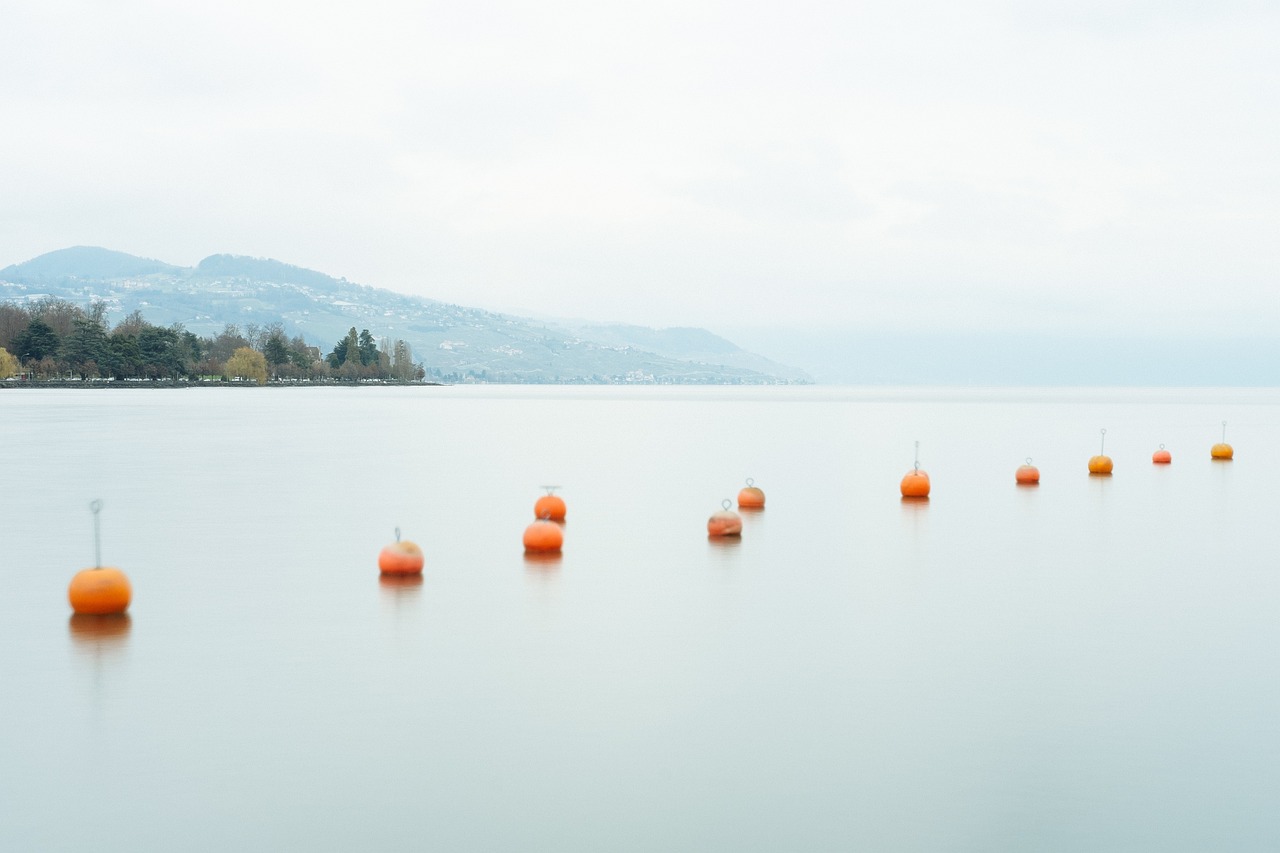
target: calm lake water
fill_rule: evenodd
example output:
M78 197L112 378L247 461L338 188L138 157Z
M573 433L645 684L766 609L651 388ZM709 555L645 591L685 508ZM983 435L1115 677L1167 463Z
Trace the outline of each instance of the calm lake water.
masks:
M918 390L454 387L450 388L0 392L0 578L0 850L510 850L527 851L1110 850L1273 850L1280 846L1280 500L1280 390ZM70 622L65 590L72 573L94 562L90 499L102 497L103 562L124 567L135 585L130 618L105 629ZM519 542L543 483L558 483L570 509L561 561L527 562ZM705 519L750 476L768 493L767 510L747 517L740 543L709 543ZM421 585L381 583L375 558L397 525L427 553ZM917 440L935 492L927 504L901 502L896 491ZM1103 426L1115 476L1086 475ZM1043 472L1039 488L1015 488L1013 471L1029 455ZM1225 419L1235 461L1209 461ZM1149 463L1160 442L1173 452L1172 466Z

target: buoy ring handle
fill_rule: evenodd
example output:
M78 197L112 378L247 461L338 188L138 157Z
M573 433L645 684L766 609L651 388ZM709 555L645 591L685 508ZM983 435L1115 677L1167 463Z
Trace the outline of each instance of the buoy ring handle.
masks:
M725 511L729 511L732 505L732 501L729 499L724 499L722 502L722 506Z
M754 487L754 482L753 478L749 477L746 480L746 487L750 488Z

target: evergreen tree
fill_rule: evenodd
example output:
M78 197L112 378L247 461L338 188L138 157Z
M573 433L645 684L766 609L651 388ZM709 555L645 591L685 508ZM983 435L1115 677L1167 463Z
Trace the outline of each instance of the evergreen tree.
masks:
M108 338L108 363L111 374L118 379L132 378L139 376L142 366L142 356L136 337L116 331Z
M355 328L352 326L345 340L345 356L343 360L343 365L351 364L354 367L362 364L358 337Z
M269 367L276 373L279 367L289 362L290 358L290 353L282 334L273 334L266 342L263 348L263 354Z
M106 330L102 323L91 315L73 320L73 331L64 344L64 355L70 367L80 375L82 379L99 375L109 358L109 350Z
M397 340L394 345L392 360L392 375L395 379L403 381L412 378L413 368L411 351L408 343L402 340Z
M359 360L362 365L377 365L379 362L379 353L377 344L370 333L368 329L362 330L358 338Z
M351 327L347 335L336 343L334 350L329 355L327 360L333 369L337 369L343 366L350 360L356 365L360 364L359 345L359 339L355 328Z
M190 374L192 366L204 360L207 354L207 348L203 339L191 332L186 330L181 324L174 324L173 328L179 339L178 349L180 358L183 364L187 366L186 373Z
M26 329L13 338L13 353L22 361L41 361L55 356L59 351L61 344L59 337L52 327L37 317L31 320Z
M309 377L314 374L315 362L312 348L307 345L301 335L297 335L290 341L289 352L289 358L292 365Z
M169 377L186 374L186 367L181 358L178 333L172 329L154 326L147 324L138 334L137 339L143 370L148 375L154 377Z

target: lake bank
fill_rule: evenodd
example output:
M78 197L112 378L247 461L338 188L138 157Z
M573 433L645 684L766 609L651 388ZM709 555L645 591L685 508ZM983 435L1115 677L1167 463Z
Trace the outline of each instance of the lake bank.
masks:
M107 381L97 380L77 381L73 380L56 381L18 382L0 382L0 390L13 389L39 390L133 389L217 388L302 387L398 387L446 386L450 383L424 381L337 381L289 380L269 381L263 385L255 382L225 381L144 380Z

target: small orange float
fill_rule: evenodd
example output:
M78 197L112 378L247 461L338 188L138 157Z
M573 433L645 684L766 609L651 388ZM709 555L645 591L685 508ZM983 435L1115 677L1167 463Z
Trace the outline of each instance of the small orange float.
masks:
M928 473L920 469L918 456L919 442L915 442L916 456L914 468L903 477L900 483L900 490L903 497L918 499L928 498L931 487Z
M131 586L126 575L118 568L101 566L80 571L73 578L68 589L69 602L76 614L92 614L99 615L123 613L131 602Z
M1017 484L1022 485L1039 485L1040 473L1037 467L1032 465L1032 459L1028 457L1025 464L1019 467L1015 473L1015 479Z
M1233 447L1225 442L1225 437L1226 421L1223 421L1223 438L1222 442L1213 445L1211 449L1211 458L1217 460L1231 460L1233 457Z
M74 576L68 588L68 599L75 613L101 615L123 613L131 602L131 586L126 575L119 568L101 566L99 514L103 505L101 500L95 500L89 504L94 517L96 568L82 570Z
M1171 455L1170 451L1166 450L1164 445L1160 444L1158 449L1153 453L1152 460L1153 464L1171 464Z
M739 508L752 510L763 509L765 505L765 494L761 489L755 486L753 478L747 478L746 485L738 494L737 499Z
M732 501L725 499L722 503L723 510L714 513L707 522L708 537L721 537L740 536L742 529L742 521L740 516L731 510Z
M523 535L523 543L526 553L557 553L561 550L563 542L563 530L557 523L543 518L535 521L526 528Z
M400 527L395 528L396 541L382 549L378 558L378 563L381 573L388 575L406 575L421 574L424 563L424 557L421 548L414 542L400 539Z
M548 493L540 498L535 503L534 512L535 518L549 520L557 522L564 522L566 515L566 505L563 499L555 495L554 490L559 486L544 486Z
M1104 454L1105 448L1105 440L1106 428L1100 430L1101 434L1100 454L1095 456L1091 457L1088 463L1088 468L1090 475L1111 475L1113 468L1113 463L1110 457Z

